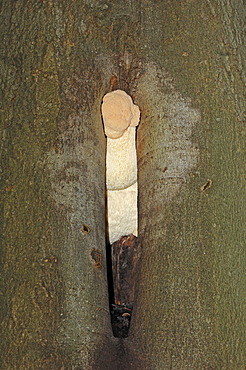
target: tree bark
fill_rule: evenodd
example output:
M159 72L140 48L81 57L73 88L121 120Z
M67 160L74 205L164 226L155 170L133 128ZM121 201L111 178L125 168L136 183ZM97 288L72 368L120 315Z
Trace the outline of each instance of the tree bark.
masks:
M245 13L242 1L219 0L151 1L53 1L12 1L2 0L0 32L3 36L1 48L2 94L1 117L1 322L1 368L6 369L219 369L242 369L245 364L245 255L244 240L245 210L243 186L244 180L244 116L245 46L243 42L243 22ZM139 183L139 244L141 248L140 266L135 284L137 291L129 337L117 340L112 334L108 304L106 269L105 186L105 141L100 112L101 101L104 94L118 87L131 95L141 109L141 121L137 136Z
M75 16L75 9L83 13L83 8L66 8L65 4L55 5L51 2L18 1L14 2L2 2L2 14L6 20L4 37L3 72L4 80L2 122L3 127L2 154L5 175L2 190L4 201L2 217L3 233L2 238L3 266L3 323L1 360L3 369L26 368L90 368L96 353L111 334L107 292L105 246L105 141L100 115L100 102L106 86L101 80L96 68L76 37ZM76 44L81 50L75 52Z

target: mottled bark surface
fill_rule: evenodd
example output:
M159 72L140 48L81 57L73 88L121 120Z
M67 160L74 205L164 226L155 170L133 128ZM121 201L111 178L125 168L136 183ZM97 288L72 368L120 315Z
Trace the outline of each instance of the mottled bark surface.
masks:
M244 152L244 113L245 47L243 43L244 5L242 0L178 1L73 1L2 0L0 5L1 63L1 299L1 369L215 369L243 369L245 362L245 210L243 186L245 181ZM100 113L101 100L104 94L116 88L123 89L132 96L141 109L141 122L138 133L139 203L139 236L142 255L130 335L125 340L112 338L107 293L105 239L105 142Z
M245 205L243 200L244 164L243 118L245 106L243 99L243 70L241 54L236 52L241 50L240 23L235 22L244 14L228 2L195 2L191 1L168 7L159 6L159 11L151 7L157 18L156 24L161 24L161 18L168 20L163 29L157 27L154 39L148 40L150 23L146 25L146 49L158 58L159 66L148 64L145 74L140 78L137 91L138 103L142 112L142 123L138 132L139 180L139 239L142 250L138 297L133 315L129 340L133 346L137 342L136 353L141 353L146 368L167 369L242 369L245 361L245 327L243 323L245 315L245 243L244 239Z
M56 5L51 2L33 1L3 2L1 4L2 17L1 32L3 36L1 69L3 77L2 136L2 155L4 175L1 191L3 196L2 221L3 229L2 240L2 271L3 293L1 345L1 368L7 369L22 368L88 368L92 366L95 355L108 337L112 336L108 307L105 248L105 142L100 114L101 97L106 88L95 65L86 53L86 48L76 30L76 24L84 10L82 6L66 7L64 2Z

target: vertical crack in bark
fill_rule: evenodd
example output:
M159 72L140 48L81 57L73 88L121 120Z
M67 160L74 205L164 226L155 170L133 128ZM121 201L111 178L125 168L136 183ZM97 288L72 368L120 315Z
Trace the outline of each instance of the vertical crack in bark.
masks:
M111 317L112 328L114 336L118 338L126 338L128 334L133 306L134 300L135 281L134 276L136 272L137 260L137 236L137 212L137 164L135 138L135 127L139 121L139 109L137 105L133 104L131 97L125 92L130 93L136 90L137 80L140 74L140 63L137 63L130 54L126 53L118 60L119 68L118 72L119 78L114 72L111 76L109 84L110 93L105 95L102 106L102 115L105 133L107 137L106 174L106 212L107 216L106 223L106 230L108 230L107 253L107 269L109 302Z

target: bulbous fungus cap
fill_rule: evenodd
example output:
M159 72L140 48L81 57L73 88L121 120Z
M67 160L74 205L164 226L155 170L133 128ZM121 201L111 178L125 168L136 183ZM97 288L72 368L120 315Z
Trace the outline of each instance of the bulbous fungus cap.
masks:
M129 126L133 127L138 125L140 117L140 111L137 105L134 104L131 97L124 91L120 90L116 90L106 94L103 99L102 108L102 115L104 124L104 128L106 136L113 139L116 139L122 136L124 132Z

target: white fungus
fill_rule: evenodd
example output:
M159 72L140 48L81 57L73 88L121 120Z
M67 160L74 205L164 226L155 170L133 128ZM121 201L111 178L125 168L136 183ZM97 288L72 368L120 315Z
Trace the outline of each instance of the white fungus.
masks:
M137 235L137 163L135 139L136 133L136 127L139 123L140 113L138 106L134 104L131 97L121 90L116 90L105 95L103 99L102 108L102 113L105 133L107 137L106 172L107 201L108 215L108 224L109 240L111 244L122 236L132 234Z

